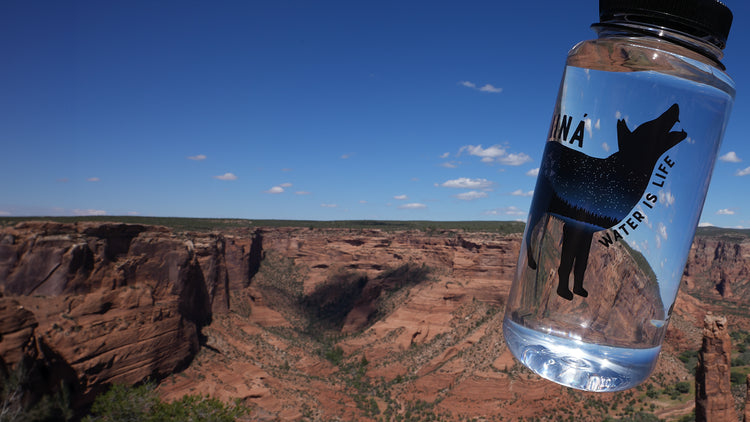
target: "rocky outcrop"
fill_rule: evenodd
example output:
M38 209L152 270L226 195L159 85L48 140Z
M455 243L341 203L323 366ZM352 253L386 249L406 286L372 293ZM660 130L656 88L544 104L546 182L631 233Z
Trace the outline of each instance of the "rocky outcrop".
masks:
M25 356L33 356L36 348L34 334L36 328L38 323L33 313L23 307L18 301L8 298L0 298L0 340L0 365L0 370L10 367L14 367L22 361Z
M386 232L379 230L318 230L299 228L281 228L277 229L259 229L258 234L262 236L263 251L273 250L307 268L306 291L327 279L333 271L357 272L376 277L383 269L397 267L404 263L413 262L439 269L451 277L463 280L478 280L491 281L497 284L497 300L503 296L507 297L510 284L499 282L513 279L520 243L520 235L504 235L485 233L467 233L454 230L447 230L430 233L415 231Z
M735 302L741 302L750 296L750 238L739 235L722 235L720 236L697 236L691 248L684 272L684 281L688 290L692 292L709 298Z
M726 318L709 314L704 319L703 344L699 353L698 366L696 372L696 421L737 421L730 381L731 341L728 330Z
M185 367L199 350L200 329L211 321L213 313L227 311L229 277L225 260L226 251L225 238L220 235L179 236L162 227L107 223L64 224L43 222L22 223L0 233L0 290L5 297L0 305L1 323L0 357L8 369L25 359L37 366L50 369L63 363L69 370L59 372L72 389L76 400L84 402L101 387L114 382L133 383L149 378L159 378Z

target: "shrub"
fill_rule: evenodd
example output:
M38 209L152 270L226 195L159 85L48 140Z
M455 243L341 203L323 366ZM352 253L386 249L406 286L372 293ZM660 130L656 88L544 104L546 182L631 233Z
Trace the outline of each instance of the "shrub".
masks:
M191 422L233 422L239 417L247 413L249 409L241 405L238 400L232 405L228 405L215 398L201 395L186 395L179 400L169 403L158 402L154 407L148 420L151 422L172 421L176 422L180 421Z
M682 382L677 382L675 386L676 391L682 394L685 394L690 392L690 388L691 386L689 382L681 381Z
M91 415L85 418L83 422L137 422L144 421L159 400L155 394L153 385L147 384L135 387L130 387L119 384L115 384L105 393L96 397L91 409Z
M135 387L119 385L114 385L105 393L97 396L91 409L91 414L82 420L86 422L233 422L239 417L249 413L250 409L242 405L237 401L232 404L226 404L217 399L201 395L187 395L178 400L171 403L162 402L158 397L152 384L146 384Z
M0 361L0 422L64 422L73 419L73 412L70 407L70 391L67 385L61 381L57 386L51 385L44 391L39 391L39 385L31 381L40 377L39 370L35 365L27 366L23 360L11 371L6 374Z
M737 371L731 371L730 378L732 384L739 385L745 385L746 381L746 376L744 373Z
M331 349L325 352L325 358L335 365L339 365L343 361L344 353L343 349L337 346L337 347Z

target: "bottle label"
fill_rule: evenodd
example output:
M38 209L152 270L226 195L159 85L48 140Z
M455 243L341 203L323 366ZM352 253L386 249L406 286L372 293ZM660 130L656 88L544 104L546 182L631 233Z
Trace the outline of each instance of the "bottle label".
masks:
M554 117L535 189L535 205L529 219L529 226L534 227L547 212L563 220L561 260L559 270L561 278L568 278L576 262L574 292L563 286L557 292L566 299L573 299L573 293L586 297L588 293L582 286L594 233L601 232L597 241L607 247L637 229L647 219L639 204L649 209L654 207L659 197L649 189L650 185L662 188L675 161L664 153L687 138L685 130L673 130L679 121L680 106L675 103L655 119L642 123L631 130L624 118L616 121L616 139L617 151L603 158L587 155L584 151L586 121L582 119L569 138L572 116L561 115ZM532 256L529 260L529 266L536 267Z

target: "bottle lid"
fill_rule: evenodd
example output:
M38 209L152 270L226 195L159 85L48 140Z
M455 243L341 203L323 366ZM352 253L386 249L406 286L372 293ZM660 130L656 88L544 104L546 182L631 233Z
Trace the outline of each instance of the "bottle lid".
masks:
M599 0L600 23L619 21L655 25L684 33L704 40L714 45L720 49L724 49L732 22L733 16L729 8L721 2L716 0Z

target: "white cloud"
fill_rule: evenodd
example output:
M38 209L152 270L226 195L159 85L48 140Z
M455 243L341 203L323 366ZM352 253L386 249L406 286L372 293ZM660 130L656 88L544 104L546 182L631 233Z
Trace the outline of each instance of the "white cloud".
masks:
M669 191L665 192L661 191L660 192L659 202L666 205L668 207L674 204L675 200L675 198L673 194Z
M298 195L308 195L311 193L307 191L296 191L295 194Z
M79 216L102 216L107 214L105 210L87 209L73 209L72 211L74 215Z
M446 162L439 165L443 166L441 167L450 168L457 168L457 165L453 162Z
M280 186L284 188L287 188L293 186L292 183L288 183L289 182L285 183L282 183Z
M484 149L481 144L479 145L468 145L464 146L459 149L459 155L465 152L474 156L480 157L482 162L488 163L496 161L502 164L514 166L521 165L532 160L526 153L514 153L508 154L507 149L499 145L494 145Z
M6 211L0 210L0 216L10 216L11 214L10 212Z
M529 176L533 177L537 177L540 169L539 168L535 168L526 172L526 175Z
M365 204L369 203L365 200L364 200L357 201L361 204Z
M747 168L740 170L739 170L734 174L737 176L745 176L750 174L750 167L747 167Z
M721 209L716 212L716 214L721 215L734 215L735 213L735 211L730 209L724 208L726 209Z
M273 194L279 194L284 192L284 188L283 188L280 186L274 186L269 189L270 190L265 191L266 193Z
M440 155L441 160L442 159L448 158L450 155L450 153L448 152L446 152Z
M328 208L336 208L339 206L336 204L328 204L325 203L321 204L321 207Z
M131 216L135 216L140 214L136 211L130 211L126 213L128 214L127 215Z
M89 182L99 182L100 180L100 178L98 177L92 177L85 179Z
M476 146L472 145L468 145L464 146L459 149L459 154L467 152L471 155L481 157L484 159L486 158L493 159L500 157L506 154L506 150L498 145L494 145L487 148L483 148L481 144Z
M591 138L593 135L593 126L592 119L590 118L586 118L584 119L585 123L585 128Z
M476 84L472 82L468 81L459 81L458 84L462 86L482 92L495 93L502 93L502 88L496 87L491 84L486 84L478 88Z
M474 191L470 191L468 192L462 193L454 196L456 197L456 198L467 201L474 200L487 197L487 193L486 192Z
M445 181L441 186L450 188L473 189L488 189L492 187L495 183L485 179L481 178L477 179L472 179L463 177L457 179Z
M487 211L483 214L488 215L497 215L518 216L523 216L527 213L514 206L509 207L502 207Z
M737 163L741 162L742 160L738 157L734 151L731 151L719 157L719 160L724 162Z
M408 196L406 195L397 195L393 197L395 198L393 199L400 200L404 200L408 199Z
M531 157L524 153L519 153L517 154L509 154L505 156L498 158L497 161L501 163L506 165L517 166L522 165L530 161L531 161Z
M428 207L424 204L420 203L407 203L409 204L404 204L399 206L398 208L401 209L424 209Z
M229 173L229 172L222 175L214 176L212 177L218 180L228 181L232 181L237 180L237 176L232 173Z
M715 225L709 222L700 222L698 225L698 227L712 227Z
M520 189L519 189L512 192L511 191L511 195L515 196L519 196L528 197L533 196L534 191L526 191L526 192Z
M479 89L479 90L483 92L497 93L501 93L502 92L502 88L494 87L494 86L490 84L486 84Z
M602 144L602 148L606 151L604 152L609 152L610 150L610 149L609 145L605 142L603 142Z
M199 155L192 156L188 156L187 159L197 161L201 161L207 159L207 156L203 154L197 154Z
M666 225L660 222L657 227L658 227L657 230L658 235L665 240L669 239L668 238Z
M352 154L343 154L339 157L342 159L348 159L350 158Z

